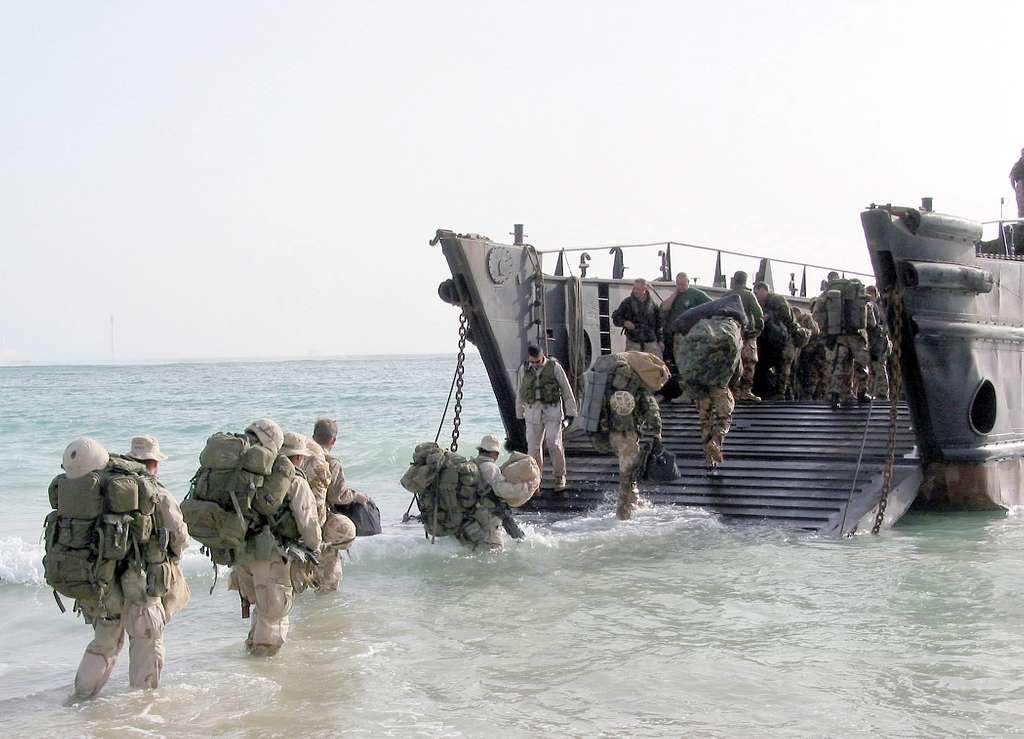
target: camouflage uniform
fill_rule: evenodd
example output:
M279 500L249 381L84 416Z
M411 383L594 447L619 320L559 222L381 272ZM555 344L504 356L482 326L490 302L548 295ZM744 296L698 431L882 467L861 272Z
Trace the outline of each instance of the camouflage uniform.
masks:
M797 352L797 344L804 345L809 337L809 331L805 330L795 319L789 303L783 295L769 292L762 306L765 324L772 323L784 328L787 334L785 344L779 351L777 356L771 356L771 352L765 359L772 361L776 374L776 393L778 398L792 399L791 378L792 368ZM762 339L766 334L762 333Z
M875 324L868 329L868 338L870 361L870 380L865 390L879 399L889 399L889 378L887 368L892 349L892 345L883 320L880 307L877 302L873 301L868 304L869 311L874 315L868 322Z
M324 548L319 557L319 562L313 574L313 580L319 593L338 591L343 576L341 556L341 550L348 548L355 539L355 526L347 516L329 511L327 503L328 493L332 480L332 467L322 447L313 440L306 437L305 443L312 455L305 458L302 468L316 501L318 521L321 529ZM340 469L339 462L336 469Z
M636 404L632 414L623 416L616 413L606 404L605 412L602 418L602 430L607 430L607 448L617 455L619 463L619 493L617 507L617 518L624 520L632 518L637 503L638 491L635 479L637 472L636 467L639 456L639 439L641 431L649 435L661 437L662 425L659 405L646 387L642 386L632 393Z
M337 458L325 453L325 457L328 467L330 480L326 492L326 503L329 511L322 523L324 549L321 553L320 560L316 575L318 585L317 593L337 592L343 579L342 552L353 544L357 535L354 523L347 516L331 511L334 505L347 505L355 500L356 492L347 486L341 461Z
M732 387L738 400L752 400L756 398L751 391L756 365L758 360L757 339L764 328L763 311L750 289L746 287L734 287L729 293L739 295L747 316L747 324L743 327L742 338L743 342L740 355L742 366L740 376L737 381L733 383Z
M702 441L710 469L722 462L722 445L731 425L731 416L735 406L735 400L729 385L740 371L742 338L740 328L734 319L717 316L698 321L686 335L677 334L673 337L676 359L680 372L680 381L684 384L687 395L693 398L700 418Z
M867 339L867 333L875 327L874 313L864 304L865 317L864 321L868 328L831 335L826 338L826 349L825 362L828 369L828 391L833 397L833 402L846 402L852 399L856 392L855 382L866 383L870 361ZM820 296L815 305L815 318L824 329L827 321L824 296Z
M786 397L796 400L808 400L814 398L813 388L808 387L808 370L812 364L816 346L816 340L820 333L819 328L812 315L808 312L796 306L793 306L793 314L797 323L808 332L808 339L803 347L795 347L791 367L795 368L795 372L791 373L789 383L786 388ZM808 358L806 369L804 360L805 354Z

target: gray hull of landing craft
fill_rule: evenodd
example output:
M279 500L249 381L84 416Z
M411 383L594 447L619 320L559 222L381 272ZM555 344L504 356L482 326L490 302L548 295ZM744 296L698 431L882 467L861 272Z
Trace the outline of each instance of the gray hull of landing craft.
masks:
M861 218L879 289L899 291L903 306L901 364L905 389L925 471L922 500L938 507L963 508L1009 507L1022 504L1024 436L1024 263L1020 257L989 253L994 245L981 246L982 227L977 223L928 211L888 207L867 209Z
M876 407L865 437L866 412L833 411L819 404L765 406L761 409L738 409L737 428L726 442L726 463L712 480L705 474L692 407L664 406L666 446L679 453L684 477L672 484L643 488L653 503L703 507L734 518L768 520L831 534L844 534L870 527L881 493L881 458L888 428L885 410ZM610 314L629 293L632 280L553 276L544 273L543 256L529 246L498 244L483 237L439 231L433 244L439 242L453 277L438 288L442 299L465 310L471 339L481 353L511 447L525 452L525 428L515 416L516 379L529 343L538 343L561 362L578 391L584 390L584 374L598 356L625 350L624 337L611 325ZM531 511L578 512L601 504L616 484L613 457L596 454L585 438L572 438L566 445L570 491L559 495L545 487L530 503ZM895 489L886 512L885 526L896 521L915 497L920 480L908 417L904 410L899 422ZM675 287L669 282L653 281L654 300L668 296ZM859 443L866 438L866 454L858 465ZM724 289L704 288L713 298L725 293ZM795 303L807 305L806 299L794 298Z

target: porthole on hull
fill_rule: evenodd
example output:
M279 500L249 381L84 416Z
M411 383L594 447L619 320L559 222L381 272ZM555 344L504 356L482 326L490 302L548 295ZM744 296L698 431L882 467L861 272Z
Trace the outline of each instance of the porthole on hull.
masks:
M988 380L984 380L975 392L970 409L970 423L974 432L982 435L990 433L995 426L997 411L997 400L996 391L992 383Z

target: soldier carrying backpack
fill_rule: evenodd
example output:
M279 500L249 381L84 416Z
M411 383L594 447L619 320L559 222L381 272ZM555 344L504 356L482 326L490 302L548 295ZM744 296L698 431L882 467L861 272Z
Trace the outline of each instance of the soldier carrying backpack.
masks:
M867 340L868 332L875 327L875 317L868 307L869 299L863 283L855 279L841 279L837 272L830 272L823 292L814 302L813 317L820 327L821 335L826 347L826 365L829 369L829 390L833 409L852 401L856 378L863 387L867 379L870 362ZM873 398L862 389L857 398L862 402L868 402Z
M53 588L58 605L64 610L60 595L75 599L74 607L94 629L94 637L86 649L75 678L75 695L79 698L93 698L107 682L127 632L130 642L129 682L133 688L157 688L164 662L163 633L166 622L186 605L190 594L177 562L190 541L177 502L155 477L161 460L165 459L154 436L134 437L129 455L110 455L98 441L83 437L69 444L63 455L63 472L50 484L49 497L53 511L46 517L43 566L46 582Z
M252 422L242 434L216 433L208 439L182 510L192 536L201 542L214 563L231 565L230 588L240 593L243 618L250 618L250 606L255 606L246 647L257 656L273 656L285 642L294 592L291 561L298 561L297 571L306 573L317 560L322 540L315 498L302 472L296 469L310 453L306 446L284 447L284 435L279 426L269 418Z

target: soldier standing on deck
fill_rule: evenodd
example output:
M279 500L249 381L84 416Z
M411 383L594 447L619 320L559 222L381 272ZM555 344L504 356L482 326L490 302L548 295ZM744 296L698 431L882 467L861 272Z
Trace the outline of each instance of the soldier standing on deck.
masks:
M754 373L758 359L757 346L757 339L764 327L763 312L751 290L746 286L748 277L746 272L737 270L731 281L730 292L740 296L747 318L747 322L742 331L743 346L741 352L742 369L738 380L733 387L736 402L760 402L761 398L752 392Z
M1010 172L1009 177L1011 186L1015 193L1017 208L1017 218L1024 218L1024 148L1021 151L1021 157L1013 166Z
M783 295L772 293L766 282L760 281L754 284L753 292L764 313L764 329L760 337L766 351L762 361L770 362L775 372L775 394L772 400L793 399L791 384L792 368L798 349L806 344L811 333L798 324L788 301Z
M812 317L811 313L797 306L792 306L794 318L798 324L808 332L808 342L802 347L796 348L787 396L787 399L800 400L814 400L814 391L810 384L810 371L814 358L814 353L816 349L816 340L820 332L819 327Z
M662 341L662 314L651 298L646 280L637 278L633 284L631 294L625 298L612 315L613 324L624 329L626 338L626 351L642 351L654 354L660 358L664 348Z
M555 358L547 357L539 347L532 345L528 347L528 360L520 370L516 400L516 418L525 419L528 453L534 458L543 475L543 447L545 443L551 456L556 492L566 489L566 467L562 434L564 418L571 422L578 414L575 396L563 369Z

